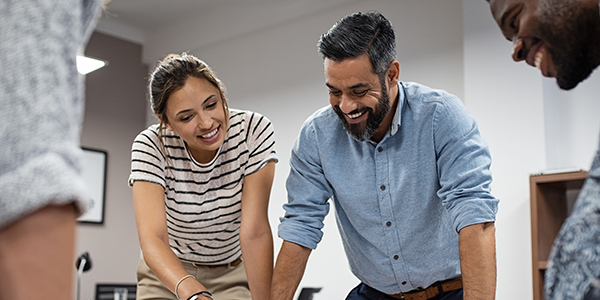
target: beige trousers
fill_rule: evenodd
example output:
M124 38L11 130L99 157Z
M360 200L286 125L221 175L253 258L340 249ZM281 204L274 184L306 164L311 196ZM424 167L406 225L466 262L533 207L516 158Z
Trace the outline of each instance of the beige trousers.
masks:
M215 300L232 300L251 299L245 271L244 262L234 267L215 267L197 266L187 263L183 263L185 270L203 284L213 296ZM136 300L177 300L176 296L162 284L149 268L142 258L138 264L137 273L137 277L138 281L137 285Z

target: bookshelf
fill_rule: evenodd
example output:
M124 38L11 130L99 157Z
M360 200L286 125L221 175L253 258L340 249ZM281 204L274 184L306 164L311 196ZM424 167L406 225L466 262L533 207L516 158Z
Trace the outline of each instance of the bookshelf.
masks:
M547 267L547 262L554 240L560 229L562 224L570 213L574 203L584 182L587 177L587 172L583 171L574 171L570 172L551 173L534 175L530 175L530 191L532 254L533 296L534 300L544 300L544 274Z

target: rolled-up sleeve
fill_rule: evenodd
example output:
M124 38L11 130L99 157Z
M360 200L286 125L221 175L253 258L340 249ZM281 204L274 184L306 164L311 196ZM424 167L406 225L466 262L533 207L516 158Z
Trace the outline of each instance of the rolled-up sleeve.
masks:
M491 156L487 145L481 136L475 120L468 112L457 97L449 97L448 101L444 101L444 105L439 105L435 111L434 122L434 135L437 158L438 175L441 188L437 194L442 200L444 206L450 213L456 232L467 226L482 223L495 221L499 200L492 196L491 191L492 176L490 171L491 161Z
M283 239L312 249L316 248L322 237L323 220L329 211L329 200L332 195L332 189L324 174L320 158L318 145L314 136L315 132L308 120L304 125L293 147L290 160L290 172L286 184L288 195L288 203L284 205L285 215L281 217L278 229L278 236Z

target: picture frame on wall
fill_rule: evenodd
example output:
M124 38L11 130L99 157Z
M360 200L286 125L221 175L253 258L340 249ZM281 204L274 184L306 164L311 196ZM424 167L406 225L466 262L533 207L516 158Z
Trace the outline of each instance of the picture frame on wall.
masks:
M107 151L82 147L84 154L83 172L82 173L86 186L88 195L92 201L92 206L88 211L77 219L79 223L99 224L103 224L104 218L105 195L106 187L107 155Z

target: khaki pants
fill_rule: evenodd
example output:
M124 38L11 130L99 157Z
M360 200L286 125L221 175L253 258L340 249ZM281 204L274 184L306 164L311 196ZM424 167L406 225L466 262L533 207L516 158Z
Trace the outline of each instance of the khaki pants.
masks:
M234 267L215 267L211 268L204 266L198 267L188 263L183 263L185 270L192 275L211 292L215 300L227 300L252 299L249 291L244 264L243 262ZM137 275L138 280L136 298L138 300L177 300L176 296L161 283L148 267L142 258L138 264Z

